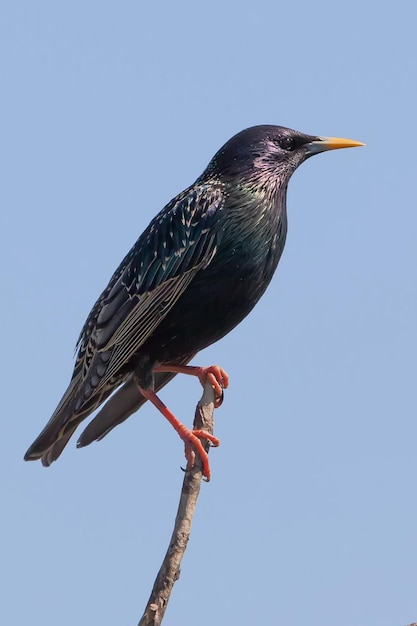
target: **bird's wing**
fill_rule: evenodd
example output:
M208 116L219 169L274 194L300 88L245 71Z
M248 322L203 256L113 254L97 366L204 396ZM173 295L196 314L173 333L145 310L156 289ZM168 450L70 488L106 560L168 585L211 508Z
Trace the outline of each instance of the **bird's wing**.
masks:
M46 426L27 451L25 458L29 460L41 459L46 466L58 457L75 428L126 380L128 373L125 366L167 314L198 272L208 266L215 254L220 235L217 226L218 215L224 205L224 194L221 185L195 184L171 201L150 224L114 273L108 285L95 304L82 330L77 344L78 352L73 374L70 384ZM108 427L98 429L98 435L105 434L113 425L110 419ZM118 423L119 416L114 415L114 422Z
M161 322L190 283L197 272L207 267L216 253L218 232L215 226L224 202L224 195L220 186L202 185L190 187L163 209L150 224L115 272L108 286L94 306L80 336L78 353L73 379L77 379L77 389L86 382L94 396L115 377Z

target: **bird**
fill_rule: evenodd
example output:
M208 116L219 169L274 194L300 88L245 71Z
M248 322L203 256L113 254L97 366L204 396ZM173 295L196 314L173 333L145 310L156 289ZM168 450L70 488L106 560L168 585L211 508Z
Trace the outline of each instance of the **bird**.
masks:
M114 427L122 423L148 400L168 419L185 443L187 468L192 467L196 452L201 456L204 479L210 480L208 456L201 442L204 438L218 446L218 439L202 431L193 431L180 422L162 401L157 393L177 374L184 373L198 377L202 384L209 380L214 390L218 407L229 382L228 374L219 366L200 367L188 365L198 352L224 337L248 315L266 290L277 267L284 248L287 232L287 187L292 174L302 163L315 154L335 149L362 146L361 142L339 138L310 135L277 125L258 125L240 131L221 147L195 182L171 200L152 220L122 261L94 305L79 335L73 374L68 387L48 423L26 452L25 460L39 460L47 467L57 459L81 422L101 407L79 437L76 447L83 447L106 436Z

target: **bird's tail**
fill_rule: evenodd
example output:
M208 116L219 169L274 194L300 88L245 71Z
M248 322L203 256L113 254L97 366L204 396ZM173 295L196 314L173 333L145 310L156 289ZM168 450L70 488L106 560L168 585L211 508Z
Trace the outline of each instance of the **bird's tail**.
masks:
M43 459L44 454L61 438L69 438L67 435L69 431L64 428L69 423L72 412L71 407L73 404L73 400L75 389L75 382L72 381L52 416L44 428L26 452L24 459L28 461Z
M78 392L78 382L75 378L71 383L66 391L54 413L44 428L29 448L23 458L27 461L41 460L44 466L48 466L59 457L62 451L79 424L83 420L96 409L98 405L110 395L115 387L105 388L99 397L92 397L89 402L83 405L81 410L75 412L74 408Z

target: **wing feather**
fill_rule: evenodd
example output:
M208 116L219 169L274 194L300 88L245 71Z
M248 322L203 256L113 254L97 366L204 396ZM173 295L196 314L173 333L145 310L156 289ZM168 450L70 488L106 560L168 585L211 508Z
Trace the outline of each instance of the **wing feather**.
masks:
M97 394L119 375L120 371L155 330L199 271L207 267L216 253L218 240L221 234L216 228L218 215L224 205L224 193L222 187L202 184L190 188L171 201L149 225L118 268L93 308L79 338L77 360L74 371L73 380L78 391L77 411L81 411L84 401Z

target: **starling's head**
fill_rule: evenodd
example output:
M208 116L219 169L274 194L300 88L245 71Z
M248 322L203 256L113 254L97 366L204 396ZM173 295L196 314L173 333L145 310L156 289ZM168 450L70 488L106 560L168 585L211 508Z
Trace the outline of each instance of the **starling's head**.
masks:
M210 174L214 174L226 179L246 179L256 177L266 177L285 184L295 170L301 163L314 154L331 149L364 145L352 140L307 135L284 127L268 125L261 125L246 129L235 135L219 150L210 163L206 171Z

